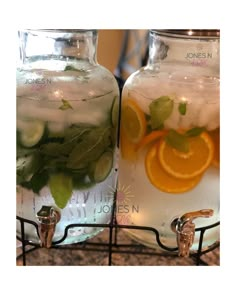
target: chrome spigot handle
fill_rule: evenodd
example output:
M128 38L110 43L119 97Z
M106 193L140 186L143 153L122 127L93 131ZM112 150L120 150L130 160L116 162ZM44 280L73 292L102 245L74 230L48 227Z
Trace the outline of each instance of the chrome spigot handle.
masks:
M52 243L52 241L56 226L60 219L60 213L54 207L50 206L42 206L42 208L38 211L36 216L39 223L39 232L41 244L41 247L50 248Z
M190 212L186 213L180 217L174 219L171 223L171 230L177 234L177 243L179 250L179 256L186 257L190 256L189 255L190 249L193 243L195 234L195 225L193 222L194 219L201 217L210 217L213 215L214 211L211 209L202 209L202 210Z

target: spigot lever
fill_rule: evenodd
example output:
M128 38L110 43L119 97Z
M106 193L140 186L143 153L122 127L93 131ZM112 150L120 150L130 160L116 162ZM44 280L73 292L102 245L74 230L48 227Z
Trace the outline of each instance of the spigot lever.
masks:
M42 206L42 208L38 211L36 216L38 220L39 224L39 232L41 243L41 247L51 248L52 241L56 226L60 219L60 213L54 207L50 206Z
M189 255L190 249L192 245L194 240L195 230L195 225L193 222L194 219L201 217L210 217L213 215L214 211L211 209L202 209L202 210L190 212L186 213L180 217L176 218L172 221L171 226L172 231L176 233L177 235L177 243L179 250L179 256L186 257L190 256Z

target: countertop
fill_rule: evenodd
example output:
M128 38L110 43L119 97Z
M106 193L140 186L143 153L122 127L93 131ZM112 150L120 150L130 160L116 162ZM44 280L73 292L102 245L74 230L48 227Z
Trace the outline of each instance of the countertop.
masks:
M108 246L100 244L108 243L108 230L106 229L95 237L89 240L89 244L88 243L73 245L69 245L65 247L61 246L57 248L46 249L44 248L37 248L26 254L26 265L31 266L84 266L88 265L93 266L107 266L109 259ZM179 257L175 254L161 254L154 250L140 245L128 237L121 229L118 233L118 244L129 244L129 247L113 247L111 261L113 266L192 266L196 265L196 260L192 257L185 258ZM220 251L218 246L217 248L201 256L202 263L199 265L220 266ZM19 257L16 262L17 266L22 266L22 258ZM21 254L21 248L17 247L17 255ZM98 243L98 246L92 245L90 243ZM31 246L27 246L28 250L32 248Z

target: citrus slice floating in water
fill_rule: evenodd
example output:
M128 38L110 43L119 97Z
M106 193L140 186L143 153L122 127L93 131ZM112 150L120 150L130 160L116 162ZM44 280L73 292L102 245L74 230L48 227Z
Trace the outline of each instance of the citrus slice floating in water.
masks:
M127 99L123 101L122 108L121 125L129 140L133 143L137 144L144 136L146 132L147 123L146 122L145 115L134 100L128 99Z
M181 179L190 179L197 176L201 174L208 168L212 161L214 154L214 144L210 136L206 132L202 132L199 136L196 136L188 138L189 142L189 151L185 153L177 150L168 144L165 140L161 140L160 146L158 154L161 165L166 172L172 176Z
M214 154L213 158L212 163L215 167L219 168L220 164L220 130L219 128L210 132L209 133L214 143Z
M185 192L190 190L198 184L201 178L201 175L198 176L190 179L178 179L172 176L165 171L162 167L159 160L159 152L160 144L158 143L154 143L148 151L145 160L145 166L147 175L150 181L154 186L162 191L169 193L180 193Z
M143 138L137 145L135 149L138 151L142 149L149 144L157 140L163 136L167 134L168 131L166 130L157 130L153 131L144 137Z

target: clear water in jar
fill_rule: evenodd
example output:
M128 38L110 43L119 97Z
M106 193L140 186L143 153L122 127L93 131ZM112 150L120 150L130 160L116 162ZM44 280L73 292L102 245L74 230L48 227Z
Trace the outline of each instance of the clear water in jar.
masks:
M151 75L147 70L133 75L126 83L122 96L121 139L121 157L119 167L119 186L118 196L123 194L123 198L118 199L118 205L128 210L121 210L118 216L118 222L142 226L149 226L157 229L160 234L161 242L167 246L176 247L176 234L172 232L170 226L173 219L185 213L202 209L214 209L214 215L210 218L199 218L194 221L197 228L213 224L219 220L219 138L220 134L219 109L219 79L215 77L190 76L188 72L176 72L171 74L164 72L157 75ZM131 236L142 243L152 247L157 247L156 237L152 232L136 230L126 230ZM205 231L203 247L211 245L219 239L219 228L218 227ZM193 249L197 248L200 234L196 231Z
M36 222L36 215L43 205L54 206L61 212L61 219L56 228L53 241L57 241L64 235L65 227L70 224L79 223L93 223L95 227L76 227L69 229L68 236L64 243L73 243L83 241L97 234L101 229L95 225L109 223L112 211L114 193L117 181L116 152L116 138L118 107L118 89L113 80L104 69L98 68L88 69L84 67L79 71L61 71L66 67L67 63L63 61L45 61L42 66L43 70L36 70L32 69L22 70L17 73L19 85L17 91L17 215ZM38 237L34 226L26 224L25 231L27 239L38 243ZM96 80L99 75L104 77L104 82ZM20 225L17 221L17 232L20 233ZM50 68L55 68L60 71L51 71ZM109 82L110 89L106 86Z

